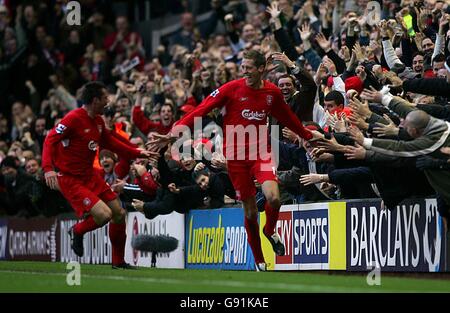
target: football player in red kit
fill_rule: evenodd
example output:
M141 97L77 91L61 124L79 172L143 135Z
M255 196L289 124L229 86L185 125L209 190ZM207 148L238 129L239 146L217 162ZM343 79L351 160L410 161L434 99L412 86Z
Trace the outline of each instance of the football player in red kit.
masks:
M105 181L93 168L93 164L97 149L101 147L115 152L125 159L133 159L139 157L149 157L154 153L141 149L135 148L131 143L115 138L105 126L101 115L108 102L108 94L105 86L99 82L90 82L83 87L82 98L84 105L80 108L74 110L67 114L56 127L51 130L47 136L44 143L42 163L46 182L49 187L62 193L74 209L78 217L87 216L84 220L70 229L71 245L76 255L81 257L84 253L83 246L83 235L104 225L109 222L109 235L112 246L112 268L131 268L124 260L124 250L126 238L125 227L125 211L116 195Z
M279 213L280 203L280 196L275 172L276 168L270 151L265 152L260 147L268 143L267 130L254 138L248 138L246 131L253 127L264 128L267 123L268 114L273 116L284 125L306 140L318 139L324 137L319 133L305 129L301 123L285 102L282 93L274 84L262 79L266 65L266 59L261 53L252 50L245 53L241 64L242 78L225 84L211 94L193 111L182 118L167 135L156 135L154 140L150 143L151 150L156 150L175 140L180 132L181 125L191 127L194 123L194 118L206 115L212 109L221 107L223 116L224 140L224 153L227 159L228 172L236 192L237 197L242 201L245 215L245 226L250 244L255 260L257 270L266 270L266 264L262 253L257 216L258 212L255 199L256 189L254 183L254 178L261 184L263 192L267 200L265 208L267 219L263 232L271 243L275 253L284 256L285 248L275 228ZM240 143L234 139L236 135L240 139ZM270 146L265 149L270 150Z

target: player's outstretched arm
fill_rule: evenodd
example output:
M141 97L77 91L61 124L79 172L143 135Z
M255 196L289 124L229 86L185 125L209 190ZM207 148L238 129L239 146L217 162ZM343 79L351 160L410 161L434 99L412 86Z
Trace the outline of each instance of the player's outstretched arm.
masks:
M157 156L153 153L142 149L132 147L131 143L127 144L113 136L111 132L105 128L103 128L102 135L100 141L100 146L118 154L122 158L127 160L131 160L135 159L139 157L144 157Z
M311 131L312 137L308 140L311 141L316 141L324 139L326 137L323 134L318 131L313 130Z
M153 135L153 139L146 143L146 146L149 151L160 153L158 152L169 145L169 143L172 143L176 141L177 137L175 136L170 132L169 133L165 135L159 134L155 134Z
M160 155L158 152L147 150L140 148L138 148L139 153L140 151L139 157L142 158L146 158L154 161L157 162Z
M229 82L218 89L214 91L198 106L191 112L185 116L173 126L171 131L167 135L155 134L152 140L147 143L147 148L151 151L159 151L163 148L176 141L178 137L177 134L180 134L187 130L183 128L188 128L192 126L196 117L200 117L204 116L208 113L213 109L225 105L228 98L228 94L232 88Z
M191 112L184 116L181 120L175 124L179 126L184 126L191 127L194 123L195 117L200 117L204 116L208 113L215 108L223 107L226 103L230 93L234 92L233 87L233 81L225 84L219 88L215 90L207 97Z

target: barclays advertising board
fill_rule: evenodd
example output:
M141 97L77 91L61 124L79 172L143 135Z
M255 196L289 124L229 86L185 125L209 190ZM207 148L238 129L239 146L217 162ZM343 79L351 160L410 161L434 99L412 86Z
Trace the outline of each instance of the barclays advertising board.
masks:
M446 240L442 220L437 211L436 199L421 199L417 200L407 200L403 202L393 210L381 210L379 201L347 202L347 270L358 271L364 271L371 267L379 267L382 271L391 271L436 272L446 271Z

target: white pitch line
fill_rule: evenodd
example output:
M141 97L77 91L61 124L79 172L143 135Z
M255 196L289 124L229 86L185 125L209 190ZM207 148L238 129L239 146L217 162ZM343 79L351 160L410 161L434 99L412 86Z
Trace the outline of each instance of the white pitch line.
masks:
M150 283L159 283L175 285L185 284L186 285L193 285L193 284L209 286L214 285L221 287L255 288L260 289L265 289L270 288L280 290L289 290L293 292L297 291L312 292L328 292L337 293L336 289L343 289L347 292L402 292L398 290L390 290L386 289L380 290L370 290L370 286L366 289L362 288L354 288L343 286L310 285L300 284L273 283L267 282L254 282L250 283L243 281L208 280L188 281L176 279L164 278L137 277L101 275L81 274L81 277L121 281L132 281ZM22 271L0 270L1 273L37 275L66 276L66 273L56 273L44 272ZM407 292L417 293L425 291L421 290L408 290Z

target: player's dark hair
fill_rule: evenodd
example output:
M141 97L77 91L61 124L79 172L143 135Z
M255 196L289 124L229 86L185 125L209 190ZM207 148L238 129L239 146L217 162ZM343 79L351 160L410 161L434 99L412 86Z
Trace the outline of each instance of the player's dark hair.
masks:
M106 89L106 87L103 83L96 81L92 82L90 82L85 84L83 87L82 93L81 95L81 99L84 104L91 104L95 98L101 99L103 95L103 89Z
M331 91L325 96L324 100L327 101L333 101L338 105L344 104L344 99L343 95L339 92L335 90L332 91Z
M244 52L243 58L247 59L253 60L255 66L258 68L261 66L265 66L266 64L266 59L264 55L258 51L254 50L251 50Z

